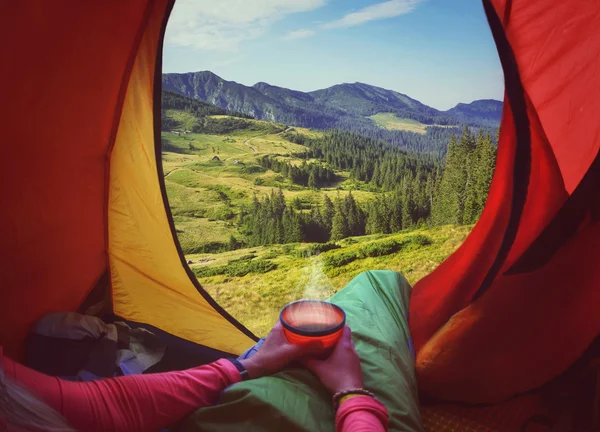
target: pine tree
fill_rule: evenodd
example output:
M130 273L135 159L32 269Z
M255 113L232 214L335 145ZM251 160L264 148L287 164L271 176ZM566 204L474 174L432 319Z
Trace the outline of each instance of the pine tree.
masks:
M366 234L385 233L390 233L390 207L386 195L382 194L379 197L369 202L367 209L366 224Z
M333 220L335 213L335 209L334 205L329 196L325 194L323 200L322 218L323 224L328 233L331 233Z
M357 204L351 192L344 198L344 205L347 217L348 235L357 236L364 235L364 230L365 220L363 212Z
M283 225L285 226L285 235L283 241L285 243L290 243L301 242L303 239L303 232L299 216L291 207L287 207L284 212L282 216Z
M477 197L475 218L474 222L479 218L487 201L487 197L494 172L496 164L496 159L497 149L493 142L489 133L482 137L479 146L479 157L477 175L477 180L475 187L477 190Z
M329 230L327 230L322 217L322 212L318 204L312 207L309 215L305 220L303 225L304 237L305 241L318 242L325 242L329 240Z
M316 179L315 176L315 171L312 169L311 169L308 177L308 181L307 184L308 188L312 189L316 189L317 185Z
M403 180L402 189L403 194L402 199L402 228L405 229L412 227L415 222L415 203L413 193L413 179L412 175L409 171L405 176Z
M338 195L334 205L335 211L332 223L331 235L330 236L331 240L340 240L349 236L349 231L347 222L347 218L345 206L342 200Z
M425 187L425 197L426 201L425 205L427 210L426 209L425 213L428 220L427 223L430 223L430 216L432 211L433 205L433 199L435 192L435 181L433 175L428 175L426 180Z
M238 249L239 245L239 243L238 241L232 233L229 237L228 244L228 250L234 250Z
M462 165L458 171L457 178L457 182L455 186L456 193L458 196L458 213L457 217L459 225L465 223L465 205L469 191L475 183L473 176L477 162L474 158L476 155L476 143L475 139L469 130L467 126L465 126L459 142L459 160Z
M469 161L475 149L475 142L467 127L465 127L459 141L452 135L448 148L444 165L444 168L437 198L434 204L434 222L437 224L462 224L464 219L464 212L467 193L470 184L469 171Z
M464 207L462 223L468 224L475 223L479 216L481 211L480 204L479 176L481 172L480 166L481 162L481 153L483 137L481 130L476 141L475 149L467 160L467 176Z
M463 223L475 223L479 218L485 205L491 181L495 167L496 155L496 148L493 143L489 133L486 134L480 133L477 140L476 149L471 158L468 169L469 178L467 195L465 203L465 209Z
M403 201L402 196L402 190L399 186L390 197L390 204L389 208L390 218L390 222L389 231L393 233L394 232L398 232L402 230Z

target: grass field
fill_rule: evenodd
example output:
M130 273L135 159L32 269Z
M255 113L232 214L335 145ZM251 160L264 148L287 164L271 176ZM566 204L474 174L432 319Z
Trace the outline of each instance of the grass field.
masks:
M298 198L307 205L321 202L326 193L333 200L337 194L344 196L351 191L359 203L374 197L364 185L349 180L347 172L337 172L338 181L322 189L314 190L293 184L276 173L258 165L257 158L266 155L275 155L294 164L299 164L303 161L293 155L305 152L306 148L288 141L279 133L269 133L273 128L271 123L260 121L248 120L255 125L253 129L237 130L225 135L162 132L162 137L173 151L163 151L163 168L169 201L184 252L194 251L205 242L226 242L231 234L236 234L233 220L241 205L249 205L255 193L260 196L271 193L272 189L281 188L287 200ZM182 123L190 120L187 113L168 110L168 114ZM314 137L320 133L300 128L294 128L297 132ZM227 116L213 116L213 118L224 118Z
M426 134L426 128L432 126L441 127L445 127L447 126L435 125L430 125L424 124L412 119L398 117L392 113L380 113L367 117L376 123L379 127L391 130L399 130L418 133L421 134Z
M325 194L334 200L337 194L345 196L350 190L359 203L376 197L366 185L349 179L348 172L336 172L338 179L334 184L315 190L296 185L278 174L259 165L256 159L264 155L273 155L298 165L303 161L294 155L307 151L305 147L287 141L281 132L286 126L248 119L250 127L221 135L163 132L162 137L169 151L163 151L163 168L167 193L180 243L190 265L202 285L216 301L257 335L264 335L276 320L280 308L286 303L303 297L326 298L341 288L360 272L371 269L388 269L402 272L412 284L427 274L456 249L470 231L470 227L445 226L390 235L374 235L345 239L336 243L336 249L324 252L317 257L306 258L303 253L310 245L294 244L264 246L219 253L213 246L226 243L232 234L240 239L235 217L242 205L249 205L254 195L270 194L275 188L281 188L287 201L297 198L307 205L322 201ZM421 123L378 114L373 120L425 130ZM167 111L186 130L198 121L185 112ZM298 128L287 128L312 137L317 136L319 132ZM362 255L364 248L374 248L379 256ZM423 245L411 242L418 234L427 240ZM319 289L306 291L315 279ZM387 250L390 241L401 249ZM213 116L217 120L226 116Z
M180 128L184 130L190 130L198 124L198 119L193 115L187 112L183 111L168 109L170 110L166 110L165 115L175 120L180 124Z
M372 120L380 127L390 130L401 130L410 132L414 132L422 134L426 133L426 125L415 120L404 118L400 118L392 113L379 113L368 117L368 118Z
M216 268L240 261L266 261L276 264L276 269L260 274L252 273L239 277L220 275L199 278L200 283L219 304L256 334L260 336L265 335L276 320L280 309L288 302L304 297L315 298L326 298L345 286L353 277L365 270L384 269L399 271L413 284L430 272L460 245L469 232L471 227L467 226L445 226L391 235L375 235L346 239L338 242L341 248L325 252L315 257L306 258L298 256L308 245L300 244L265 246L239 250L217 254L195 254L185 256L194 263L189 266L196 271L201 268ZM412 238L417 235L423 235L432 241L430 245L411 247L384 256L359 258L347 264L332 268L324 265L325 257L349 253L355 253L366 245L391 240L401 241ZM314 289L308 281L315 279L319 280L319 289Z

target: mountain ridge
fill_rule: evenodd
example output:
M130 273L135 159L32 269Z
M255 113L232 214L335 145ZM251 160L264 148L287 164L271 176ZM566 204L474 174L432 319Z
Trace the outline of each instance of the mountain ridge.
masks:
M460 103L447 111L440 111L402 93L360 82L337 84L328 88L305 92L272 85L262 81L250 86L226 80L210 71L162 74L163 88L232 111L242 112L262 120L274 121L295 126L309 127L317 129L340 128L378 128L368 117L378 113L392 113L401 118L406 118L430 125L458 125L464 123L474 126L498 126L501 117L502 102L491 99L477 100L468 104Z

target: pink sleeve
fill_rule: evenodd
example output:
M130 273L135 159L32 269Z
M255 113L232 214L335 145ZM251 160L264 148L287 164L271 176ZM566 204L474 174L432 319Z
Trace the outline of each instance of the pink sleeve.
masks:
M344 401L337 410L336 417L336 432L382 432L387 431L388 425L388 413L385 405L375 399L368 396L355 396Z
M60 381L63 404L63 415L77 430L96 431L134 432L141 431L158 431L174 424L193 412L197 408L213 405L217 402L220 392L228 386L240 381L240 374L233 364L227 360L222 359L214 363L188 370L154 374L129 376L82 383Z
M6 373L38 396L56 410L62 414L75 429L88 432L113 431L118 432L157 431L173 425L198 408L208 406L217 402L220 393L225 387L240 381L240 374L232 363L223 359L208 365L186 370L163 373L120 377L87 382L77 382L67 381L45 375L5 358Z

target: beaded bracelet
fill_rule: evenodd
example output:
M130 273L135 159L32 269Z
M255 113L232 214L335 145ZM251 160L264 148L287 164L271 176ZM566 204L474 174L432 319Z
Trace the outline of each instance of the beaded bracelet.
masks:
M335 393L332 398L334 407L337 410L339 406L340 399L345 396L350 394L355 395L360 395L369 396L375 399L375 395L371 392L365 389L361 388L353 388L349 389Z

